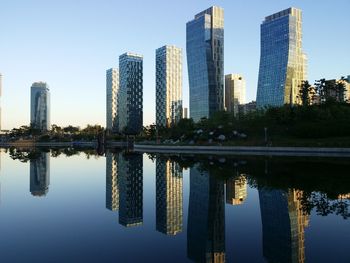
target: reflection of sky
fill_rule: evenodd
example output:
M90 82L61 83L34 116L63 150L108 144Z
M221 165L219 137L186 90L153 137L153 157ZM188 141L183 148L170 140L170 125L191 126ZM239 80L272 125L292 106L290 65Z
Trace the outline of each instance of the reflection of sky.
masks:
M50 158L50 190L45 197L38 198L31 195L29 189L29 164L11 160L8 155L3 153L0 179L1 184L0 224L1 261L20 261L57 262L67 258L73 261L82 260L86 262L99 261L109 262L124 261L126 257L130 262L141 261L170 262L184 262L188 261L187 256L186 240L189 192L189 169L183 172L183 230L175 236L166 236L156 231L156 217L155 164L144 154L143 169L143 224L138 227L125 228L118 223L118 211L111 211L105 208L106 173L105 166L106 162L105 157L86 159L84 153L79 156ZM226 262L263 262L262 253L262 229L258 194L257 190L248 187L247 200L240 206L225 205ZM346 262L350 233L349 221L345 221L339 216L320 217L312 213L309 226L305 230L306 262L329 261L337 257Z

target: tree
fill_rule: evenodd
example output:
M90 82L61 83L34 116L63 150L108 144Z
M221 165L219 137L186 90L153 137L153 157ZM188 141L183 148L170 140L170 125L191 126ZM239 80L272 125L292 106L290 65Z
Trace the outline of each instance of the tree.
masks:
M300 88L299 92L298 97L301 102L301 103L303 106L307 106L311 105L311 98L315 95L315 91L314 86L313 88L307 80L305 81L303 81L300 87Z

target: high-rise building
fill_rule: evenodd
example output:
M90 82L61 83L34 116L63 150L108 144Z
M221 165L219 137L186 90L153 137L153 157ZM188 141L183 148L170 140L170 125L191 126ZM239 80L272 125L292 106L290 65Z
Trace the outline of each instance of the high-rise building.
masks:
M31 87L31 117L30 121L32 127L41 130L50 130L50 94L48 85L44 82L34 82Z
M106 208L112 211L114 211L118 210L119 206L119 196L118 181L117 162L118 158L118 154L115 154L111 152L107 151L106 156Z
M106 127L108 131L113 132L118 132L118 124L119 126L118 119L117 110L118 104L118 100L119 78L119 69L117 69L111 68L106 71Z
M119 57L119 85L118 108L119 132L126 134L135 135L141 132L143 125L143 57L139 55L131 53L125 53Z
M38 155L37 157L30 160L30 191L33 196L44 196L48 193L50 181L50 153L42 152L39 153L34 153Z
M287 9L266 17L261 26L261 49L259 75L257 93L257 108L268 106L281 106L285 104L295 104L300 103L298 96L302 81L306 79L307 59L302 49L302 13L300 9L292 8Z
M198 166L190 167L190 191L188 213L187 236L187 254L189 259L195 262L204 262L221 263L225 262L225 208L224 185L224 181L209 172L201 170Z
M238 74L228 74L230 75L225 75L225 106L227 111L229 112L233 112L235 117L236 116L237 116L239 112L239 105L245 104L246 96L246 82L244 78L240 75Z
M156 125L159 126L168 127L178 122L182 117L182 49L175 46L164 46L156 50Z
M141 225L143 222L143 158L142 154L138 153L127 153L119 155L117 168L118 172L119 196L119 223L125 227L129 227Z
M259 189L259 195L263 235L263 254L267 261L268 262L297 262L301 263L305 262L305 257L304 230L306 226L308 226L309 217L303 210L301 201L303 194L303 192L299 190L289 190L287 191L261 188L263 189Z
M243 174L238 177L234 178L231 178L226 181L226 203L233 205L238 205L243 204L243 203L247 197L247 182L246 178Z
M188 108L184 107L186 108L183 108L183 119L187 119L188 117Z
M167 235L176 235L182 231L183 215L183 180L182 169L178 163L173 161L157 158L156 163L156 230Z
M211 117L214 112L224 110L224 9L214 6L197 14L193 20L187 23L186 28L186 47L189 79L190 111L190 117L196 122L205 117Z

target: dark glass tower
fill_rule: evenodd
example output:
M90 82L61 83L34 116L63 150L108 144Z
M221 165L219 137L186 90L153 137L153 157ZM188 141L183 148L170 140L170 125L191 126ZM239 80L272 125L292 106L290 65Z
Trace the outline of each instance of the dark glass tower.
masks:
M48 193L50 181L50 153L40 152L37 157L38 158L32 159L30 161L30 191L33 196L44 196Z
M187 23L186 28L186 47L188 68L190 95L190 116L194 121L198 121L204 117L210 117L214 112L224 110L224 12L222 8L214 6L197 14L193 20Z

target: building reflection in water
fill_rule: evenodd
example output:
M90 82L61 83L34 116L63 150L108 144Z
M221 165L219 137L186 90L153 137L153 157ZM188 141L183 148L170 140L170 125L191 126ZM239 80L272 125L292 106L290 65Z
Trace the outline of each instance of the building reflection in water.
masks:
M187 245L187 250L188 258L196 262L225 262L225 212L224 181L205 171L198 170L198 166L195 166L190 169L190 192L188 214Z
M33 196L44 196L48 193L50 180L50 154L45 152L40 152L39 154L38 152L38 157L30 160L30 191Z
M119 206L119 196L118 181L117 164L118 154L110 153L112 152L107 152L106 155L106 208L112 211L114 211L118 210Z
M238 205L243 204L245 200L247 197L247 180L245 175L241 173L241 175L235 178L231 178L226 181L226 203L229 204L234 205Z
M143 223L143 155L139 153L128 153L119 154L117 166L118 179L119 191L119 223L124 226L129 227L140 225Z
M167 235L175 235L182 231L183 215L183 176L182 169L178 163L173 161L157 158L156 163L156 230Z
M308 215L304 214L301 203L303 192L298 190L290 190L287 192L283 190L265 189L259 189L259 195L263 233L263 253L268 262L305 262L304 231L305 227L308 226Z

